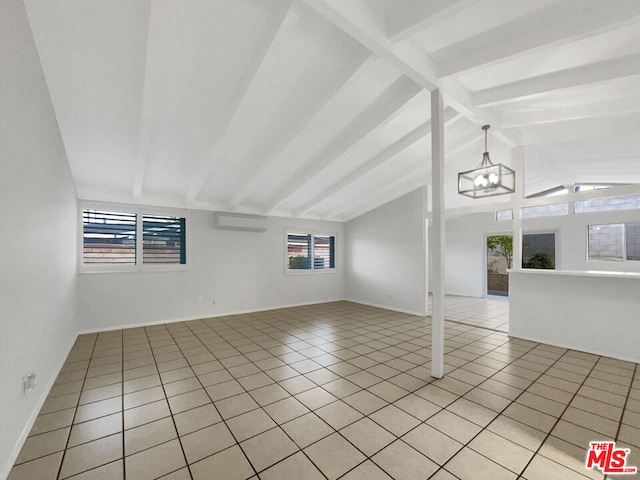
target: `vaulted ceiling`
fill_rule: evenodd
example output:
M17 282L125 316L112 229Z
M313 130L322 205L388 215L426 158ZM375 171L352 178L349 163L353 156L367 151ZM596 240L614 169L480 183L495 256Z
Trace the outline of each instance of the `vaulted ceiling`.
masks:
M510 164L510 149L523 145L536 154L524 165L528 194L558 185L589 182L640 183L640 0L24 0L80 199L340 220L348 220L430 181L430 91L440 87L445 103L446 205L459 207L474 201L456 195L457 172L475 167L481 161L484 141L481 125L490 123L489 148L493 161Z

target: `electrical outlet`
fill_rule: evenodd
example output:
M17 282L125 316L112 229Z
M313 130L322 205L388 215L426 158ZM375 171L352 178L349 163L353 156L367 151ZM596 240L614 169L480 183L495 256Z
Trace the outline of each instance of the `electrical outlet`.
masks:
M23 377L23 391L26 392L29 390L31 390L35 389L36 385L36 373L32 373L27 376Z

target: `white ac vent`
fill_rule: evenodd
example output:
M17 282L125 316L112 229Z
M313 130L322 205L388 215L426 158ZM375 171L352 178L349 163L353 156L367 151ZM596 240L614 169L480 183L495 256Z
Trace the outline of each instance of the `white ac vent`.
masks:
M237 230L244 231L263 232L267 230L267 217L256 215L249 215L232 213L216 212L214 224L216 229L223 230Z

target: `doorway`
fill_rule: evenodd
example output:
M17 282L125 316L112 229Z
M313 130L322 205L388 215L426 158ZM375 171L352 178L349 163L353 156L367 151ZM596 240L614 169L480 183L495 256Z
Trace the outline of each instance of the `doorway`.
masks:
M487 281L487 295L508 296L509 288L508 275L507 270L512 268L513 250L513 239L512 235L490 235L486 237Z

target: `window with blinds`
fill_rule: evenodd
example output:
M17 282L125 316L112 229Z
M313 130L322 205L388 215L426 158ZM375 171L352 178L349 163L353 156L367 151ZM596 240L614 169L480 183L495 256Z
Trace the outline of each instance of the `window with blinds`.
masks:
M308 233L288 233L286 237L287 246L286 250L287 262L286 266L288 271L311 271L333 269L335 268L335 237L328 235L315 235Z
M82 234L82 262L80 267L82 271L136 271L148 266L150 270L172 270L187 264L186 253L186 218L178 216L159 215L147 213L140 208L133 207L121 210L102 209L98 206L97 208L86 208L82 210L83 229Z
M120 212L93 210L83 210L83 263L87 264L136 265L136 214Z
M185 218L169 216L143 215L143 234L142 259L144 264L186 264Z

